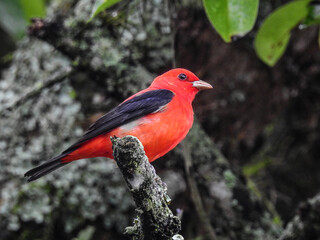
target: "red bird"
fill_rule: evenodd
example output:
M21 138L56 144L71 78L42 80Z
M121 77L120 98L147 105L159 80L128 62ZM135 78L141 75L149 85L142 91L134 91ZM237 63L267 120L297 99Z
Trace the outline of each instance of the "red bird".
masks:
M212 88L211 85L199 79L196 75L189 71L184 69L173 69L156 78L148 88L139 92L125 100L125 101L93 123L81 138L74 144L57 156L39 166L28 171L25 176L29 182L37 179L73 161L86 158L101 157L113 158L112 151L111 136L123 137L127 135L131 135L136 137L140 140L144 147L145 152L150 162L151 162L164 155L175 147L187 134L193 123L193 114L192 101L199 90Z

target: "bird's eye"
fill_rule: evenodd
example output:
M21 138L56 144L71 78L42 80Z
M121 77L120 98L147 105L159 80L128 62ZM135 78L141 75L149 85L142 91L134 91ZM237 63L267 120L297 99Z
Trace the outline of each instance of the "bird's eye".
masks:
M187 78L186 74L182 73L178 75L178 78L181 80L186 80Z

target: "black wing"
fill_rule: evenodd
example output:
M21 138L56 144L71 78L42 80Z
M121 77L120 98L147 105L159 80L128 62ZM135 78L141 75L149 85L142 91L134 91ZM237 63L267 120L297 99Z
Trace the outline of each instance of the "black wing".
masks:
M171 90L154 90L146 92L131 99L119 105L115 108L103 116L90 126L81 139L64 151L62 154L69 153L73 151L79 147L85 142L101 134L106 133L122 125L159 110L171 101L174 95L174 94Z

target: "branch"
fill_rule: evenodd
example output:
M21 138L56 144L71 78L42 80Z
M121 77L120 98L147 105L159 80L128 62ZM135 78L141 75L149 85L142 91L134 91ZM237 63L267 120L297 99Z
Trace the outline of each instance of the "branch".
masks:
M76 44L76 40L80 41L82 38L80 33L86 26L86 25L76 28L75 27L71 28L65 27L64 21L66 20L67 16L57 14L54 19L46 20L48 19L41 19L37 18L31 19L32 23L29 27L28 32L29 35L37 38L48 43L54 47L59 51L70 58L72 60L74 60L80 55L88 56L89 52L87 49L83 49L79 48L78 44Z
M298 214L294 217L292 221L288 223L286 228L281 236L278 240L289 240L312 239L317 239L320 235L320 194L317 194L316 196L300 206Z
M206 234L208 239L212 240L216 240L217 238L215 232L210 223L210 220L208 216L202 203L202 201L200 193L195 180L190 172L191 169L192 171L192 158L190 153L190 149L187 145L187 141L183 141L185 142L182 142L184 162L187 181L189 186L190 194L192 200L199 218L199 220Z
M113 146L113 154L118 166L122 173L124 178L137 206L138 217L134 221L134 227L127 227L125 233L135 240L149 239L158 240L177 239L178 233L181 229L181 223L178 217L174 216L168 206L170 199L167 193L167 189L166 184L162 182L159 176L157 176L153 167L148 161L141 143L137 138L131 136L127 136L123 138L112 137L111 139Z
M6 113L11 111L15 109L28 100L36 97L42 93L42 91L55 85L55 84L63 82L65 79L73 73L71 69L70 71L66 71L66 72L62 74L60 73L56 74L51 78L44 82L41 86L37 86L35 87L31 90L25 93L25 94L10 105L5 107L2 110L1 108L0 116L5 115Z

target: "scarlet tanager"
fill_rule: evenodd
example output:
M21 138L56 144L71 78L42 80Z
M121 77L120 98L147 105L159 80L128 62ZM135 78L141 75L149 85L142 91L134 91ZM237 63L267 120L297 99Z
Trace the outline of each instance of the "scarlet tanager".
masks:
M193 123L193 114L192 101L199 90L212 88L211 85L201 80L194 74L187 70L178 68L169 71L155 78L150 87L137 93L129 98L96 121L89 128L79 140L59 155L44 163L28 171L25 176L29 182L37 179L73 161L87 158L102 157L113 158L112 153L112 144L110 138L112 136L123 137L127 135L131 135L136 137L140 140L144 147L145 152L150 162L151 162L164 155L175 147L187 134Z

